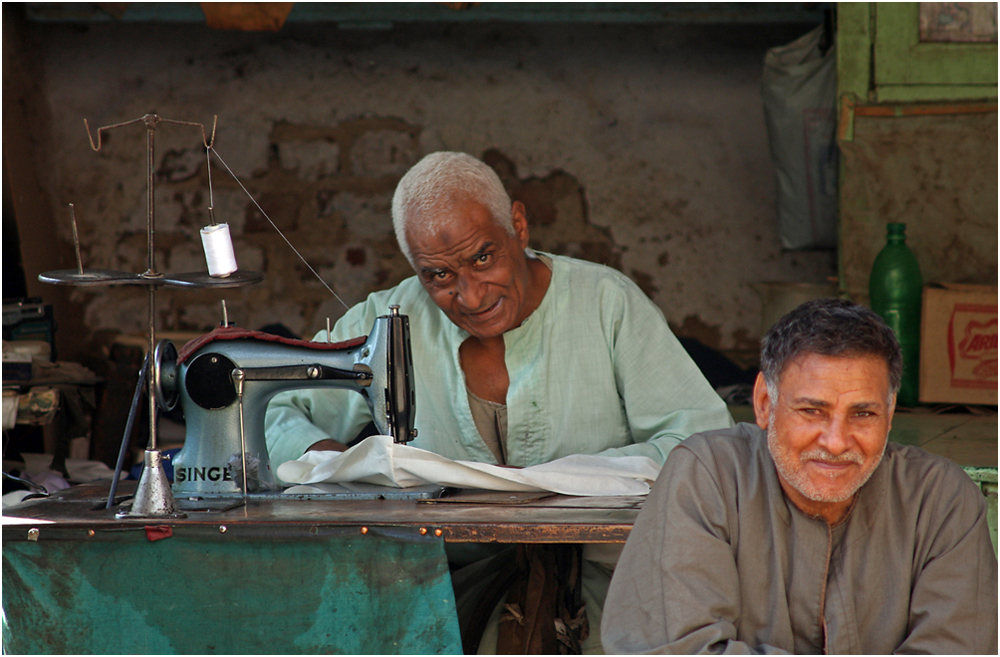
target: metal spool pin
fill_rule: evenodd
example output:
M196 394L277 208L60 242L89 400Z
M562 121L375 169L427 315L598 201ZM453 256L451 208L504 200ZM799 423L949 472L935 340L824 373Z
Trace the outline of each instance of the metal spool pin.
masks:
M147 131L147 234L148 268L140 277L148 288L148 352L146 377L149 415L149 443L144 455L143 469L130 510L119 513L118 517L162 517L182 515L178 513L170 485L163 468L162 455L157 446L158 395L157 384L161 377L159 358L153 357L156 352L156 335L155 316L157 287L166 282L162 274L156 271L155 258L155 181L154 177L155 131L161 121L171 123L201 127L203 140L206 149L211 148L211 143L205 136L203 124L162 119L154 114L148 114L138 119L97 129L98 140L95 144L86 119L84 121L93 151L100 151L103 131L143 121ZM75 284L92 282L106 284L113 281L128 282L128 276L121 278L113 272L91 276L84 272L77 245L78 270L68 277L62 272L54 272L50 282ZM74 241L78 243L74 213ZM213 124L212 141L216 130Z
M175 515L177 511L170 485L163 468L161 451L157 448L157 433L158 403L155 383L158 378L151 370L147 378L147 386L149 421L149 443L144 455L144 464L131 509L124 515L141 517ZM155 267L155 226L154 137L159 117L148 114L142 118L147 128L147 232L148 268L143 277L149 279L161 278ZM156 341L155 334L156 285L149 285L148 290L148 354L155 354ZM148 368L157 367L156 359L152 357L148 360Z

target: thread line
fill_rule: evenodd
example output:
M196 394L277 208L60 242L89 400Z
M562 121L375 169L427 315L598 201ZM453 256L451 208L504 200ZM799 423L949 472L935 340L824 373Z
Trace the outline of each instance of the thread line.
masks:
M210 153L211 147L206 145L206 156L207 162L208 182L210 197L209 210L212 215L212 222L214 225L214 196L211 173L211 157Z
M350 308L346 302L331 288L306 260L271 219L222 158L214 147L210 147L211 151L219 160L232 177L243 190L262 214L296 255L310 271L320 282L346 309Z

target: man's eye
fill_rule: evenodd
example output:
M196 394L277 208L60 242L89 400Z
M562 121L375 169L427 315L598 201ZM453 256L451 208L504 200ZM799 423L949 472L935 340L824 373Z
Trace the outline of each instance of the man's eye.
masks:
M446 282L450 277L450 273L442 270L443 271L435 271L427 273L427 280L432 283L436 284L440 284Z
M489 262L493 254L488 253L484 253L477 256L475 260L476 264L485 264Z

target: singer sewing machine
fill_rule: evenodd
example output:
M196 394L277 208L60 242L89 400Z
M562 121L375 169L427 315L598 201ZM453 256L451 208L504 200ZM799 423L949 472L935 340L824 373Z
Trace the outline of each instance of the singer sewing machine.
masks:
M185 515L174 502L174 492L190 498L261 495L279 491L264 440L264 421L268 401L280 391L321 387L352 389L365 397L378 432L402 443L414 438L414 398L408 319L392 307L389 315L378 317L368 337L337 344L287 339L230 326L225 314L221 327L185 346L179 354L170 341L156 342L155 310L158 287L224 289L256 284L264 278L260 273L238 271L226 225L215 222L211 188L211 155L215 138L215 122L209 139L203 124L165 119L152 113L134 120L98 128L96 144L85 119L92 150L100 151L104 131L141 123L146 126L148 269L141 274L83 267L74 206L69 204L78 269L40 273L40 281L61 285L84 286L137 285L147 288L149 303L148 360L141 370L106 507L115 508L117 487L142 389L148 387L149 442L143 458L143 470L130 505L115 514L128 519L173 518ZM206 152L211 225L201 231L209 271L169 275L156 270L155 217L154 134L161 123L199 127ZM171 409L180 401L186 420L185 444L174 460L175 482L170 486L156 440L158 409Z
M264 420L268 401L280 391L309 388L337 388L357 391L366 399L379 434L392 436L396 443L405 443L415 438L414 420L415 406L408 318L399 314L398 306L391 306L389 314L376 319L369 336L338 343L294 340L226 325L188 343L178 353L171 342L165 339L157 345L154 356L153 384L161 406L171 410L179 401L185 414L186 434L183 448L173 459L175 496L221 497L270 492L279 489L270 464L264 434Z

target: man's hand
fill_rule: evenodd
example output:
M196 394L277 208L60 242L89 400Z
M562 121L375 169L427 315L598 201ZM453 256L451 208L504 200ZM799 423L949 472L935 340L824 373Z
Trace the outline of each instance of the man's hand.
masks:
M331 439L325 439L315 443L309 447L306 451L335 451L342 452L348 449L346 445L338 441Z

